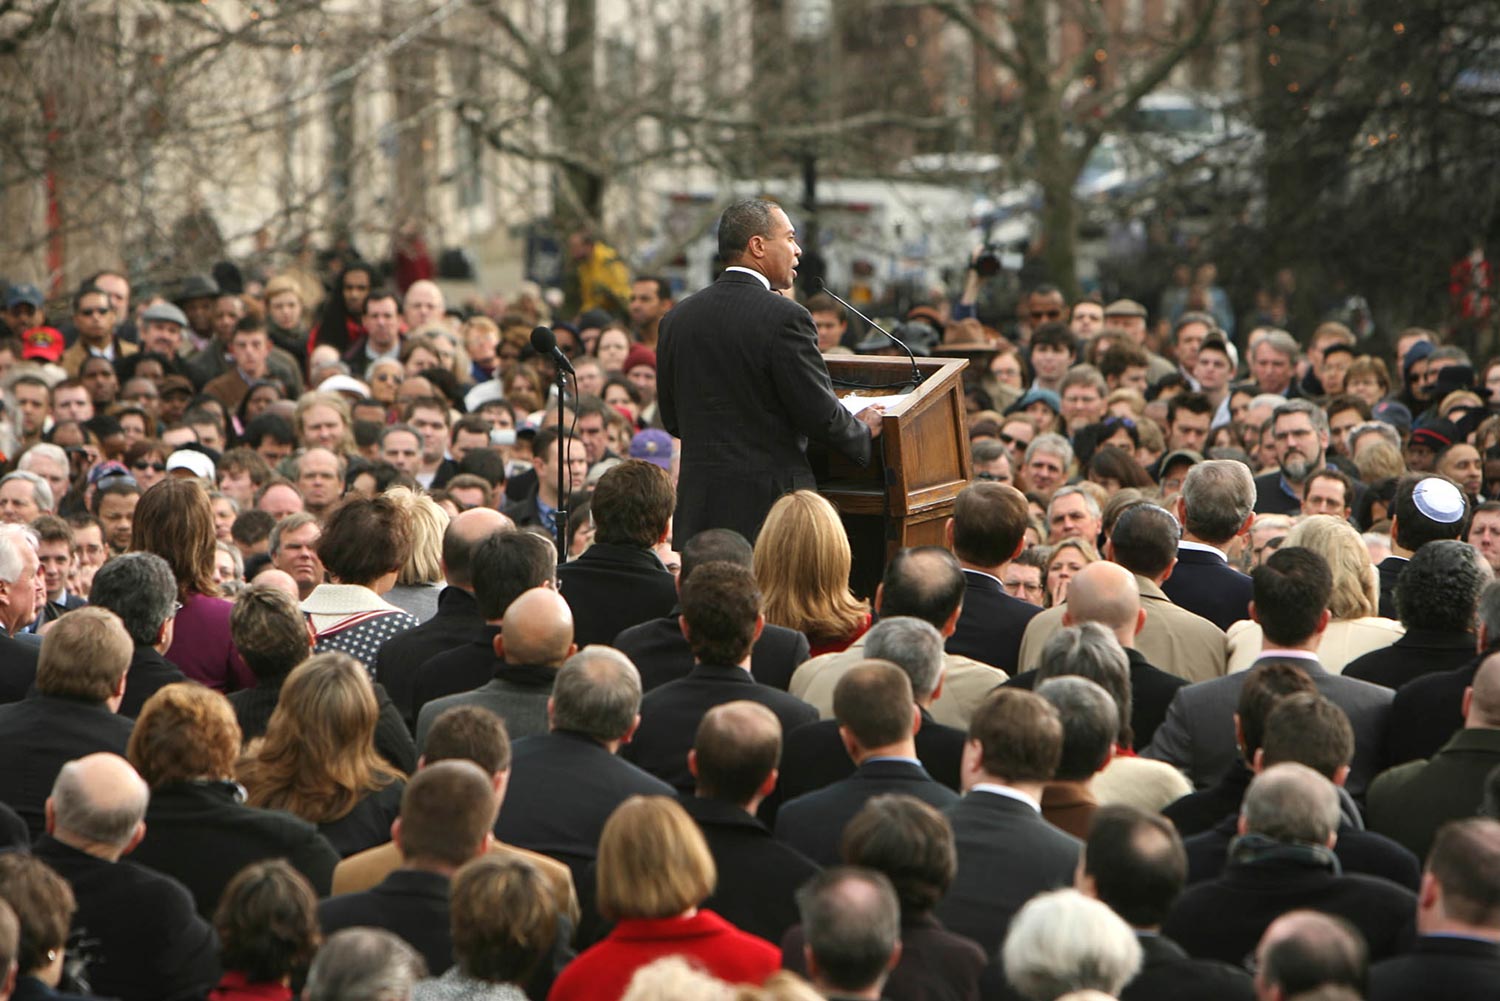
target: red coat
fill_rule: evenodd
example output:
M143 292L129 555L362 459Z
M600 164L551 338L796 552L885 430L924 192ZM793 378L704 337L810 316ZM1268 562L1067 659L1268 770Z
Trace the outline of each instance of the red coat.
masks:
M690 918L630 919L620 921L606 939L584 951L561 972L548 995L548 1001L619 1001L636 970L664 956L677 955L725 982L760 984L781 966L780 949L766 940L742 931L711 911L701 910Z

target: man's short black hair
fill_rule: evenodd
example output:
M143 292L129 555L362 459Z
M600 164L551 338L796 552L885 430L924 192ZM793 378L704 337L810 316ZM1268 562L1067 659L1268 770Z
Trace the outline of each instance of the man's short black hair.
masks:
M290 421L277 413L262 413L254 418L246 425L243 436L243 443L252 448L259 447L268 436L276 443L282 445L296 445L296 433Z
M1096 813L1090 827L1084 855L1084 872L1094 880L1097 897L1136 929L1162 925L1186 883L1188 867L1184 845L1174 825L1163 816L1123 804L1103 805Z
M699 663L718 666L736 666L748 655L755 639L755 627L760 613L761 595L751 570L736 563L717 562L702 564L681 588L681 607L691 650Z
M693 536L683 547L680 553L679 588L685 584L695 567L712 562L728 562L750 569L753 565L753 548L743 535L731 529L719 528L704 530Z
M1247 765L1253 762L1255 752L1262 747L1266 721L1277 704L1283 699L1293 694L1304 693L1316 693L1316 687L1300 662L1286 658L1268 658L1260 661L1250 670L1241 689L1237 707L1243 756Z
M1456 635L1472 632L1475 610L1480 594L1492 578L1480 567L1478 550L1469 544L1453 540L1437 540L1417 550L1400 573L1395 593L1395 602L1400 620L1407 630L1421 629L1438 631Z
M1129 506L1117 519L1110 537L1115 561L1134 573L1153 579L1166 571L1176 557L1182 530L1175 516L1160 506L1146 503Z
M747 248L751 238L755 236L770 236L774 212L779 206L762 199L747 199L732 204L726 208L719 221L718 246L720 260L727 264L741 257Z
M662 277L651 275L640 275L632 278L632 284L646 282L652 282L656 287L656 293L658 298L664 301L672 300L672 290L670 281Z
M937 546L924 546L904 549L898 552L887 565L882 583L880 617L911 616L941 628L961 605L965 590L965 581L961 565L951 552Z
M1046 346L1062 349L1076 358L1079 344L1077 336L1068 324L1058 321L1049 321L1039 325L1033 330L1030 343L1033 351L1038 346Z
M1329 565L1321 555L1305 547L1282 547L1252 571L1253 599L1257 616L1265 638L1278 647L1296 647L1308 640L1316 630L1319 618L1328 607L1333 585Z
M498 622L515 599L527 590L547 584L554 580L556 569L556 549L547 537L532 532L517 531L497 533L482 540L473 550L471 568L475 597L481 617L488 622Z
M1171 426L1179 412L1186 411L1193 414L1210 416L1214 413L1215 407L1206 395L1198 392L1185 392L1176 394L1169 398L1167 404L1167 425Z

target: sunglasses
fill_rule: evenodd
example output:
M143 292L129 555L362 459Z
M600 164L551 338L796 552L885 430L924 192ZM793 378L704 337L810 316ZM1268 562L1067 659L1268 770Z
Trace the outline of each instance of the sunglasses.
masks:
M149 469L156 472L163 472L167 469L165 462L156 462L138 461L132 464L132 468L140 471L144 471Z

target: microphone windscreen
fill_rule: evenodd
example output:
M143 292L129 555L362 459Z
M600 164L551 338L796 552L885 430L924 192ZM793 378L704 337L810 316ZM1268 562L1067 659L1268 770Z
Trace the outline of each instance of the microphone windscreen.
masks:
M530 336L530 344L538 354L549 355L556 347L556 337L550 326L540 325L534 328Z

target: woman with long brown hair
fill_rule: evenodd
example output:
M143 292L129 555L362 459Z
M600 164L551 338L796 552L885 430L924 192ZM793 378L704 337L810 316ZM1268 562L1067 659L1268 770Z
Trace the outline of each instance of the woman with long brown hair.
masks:
M764 614L767 622L805 633L813 655L844 650L869 628L871 617L868 603L855 598L848 585L853 555L843 526L833 505L815 491L799 490L780 497L767 515L754 547L753 569L764 598Z
M264 737L252 745L238 772L252 806L285 810L315 824L343 858L390 840L390 823L398 816L405 776L375 751L373 739L380 708L366 670L353 658L340 652L315 655L293 670L284 683Z
M179 609L174 619L172 643L164 653L168 660L191 679L225 693L255 685L255 679L232 642L228 625L232 603L221 595L214 581L217 535L213 510L207 491L196 478L167 477L141 494L132 518L131 550L153 552L169 564L177 581Z

